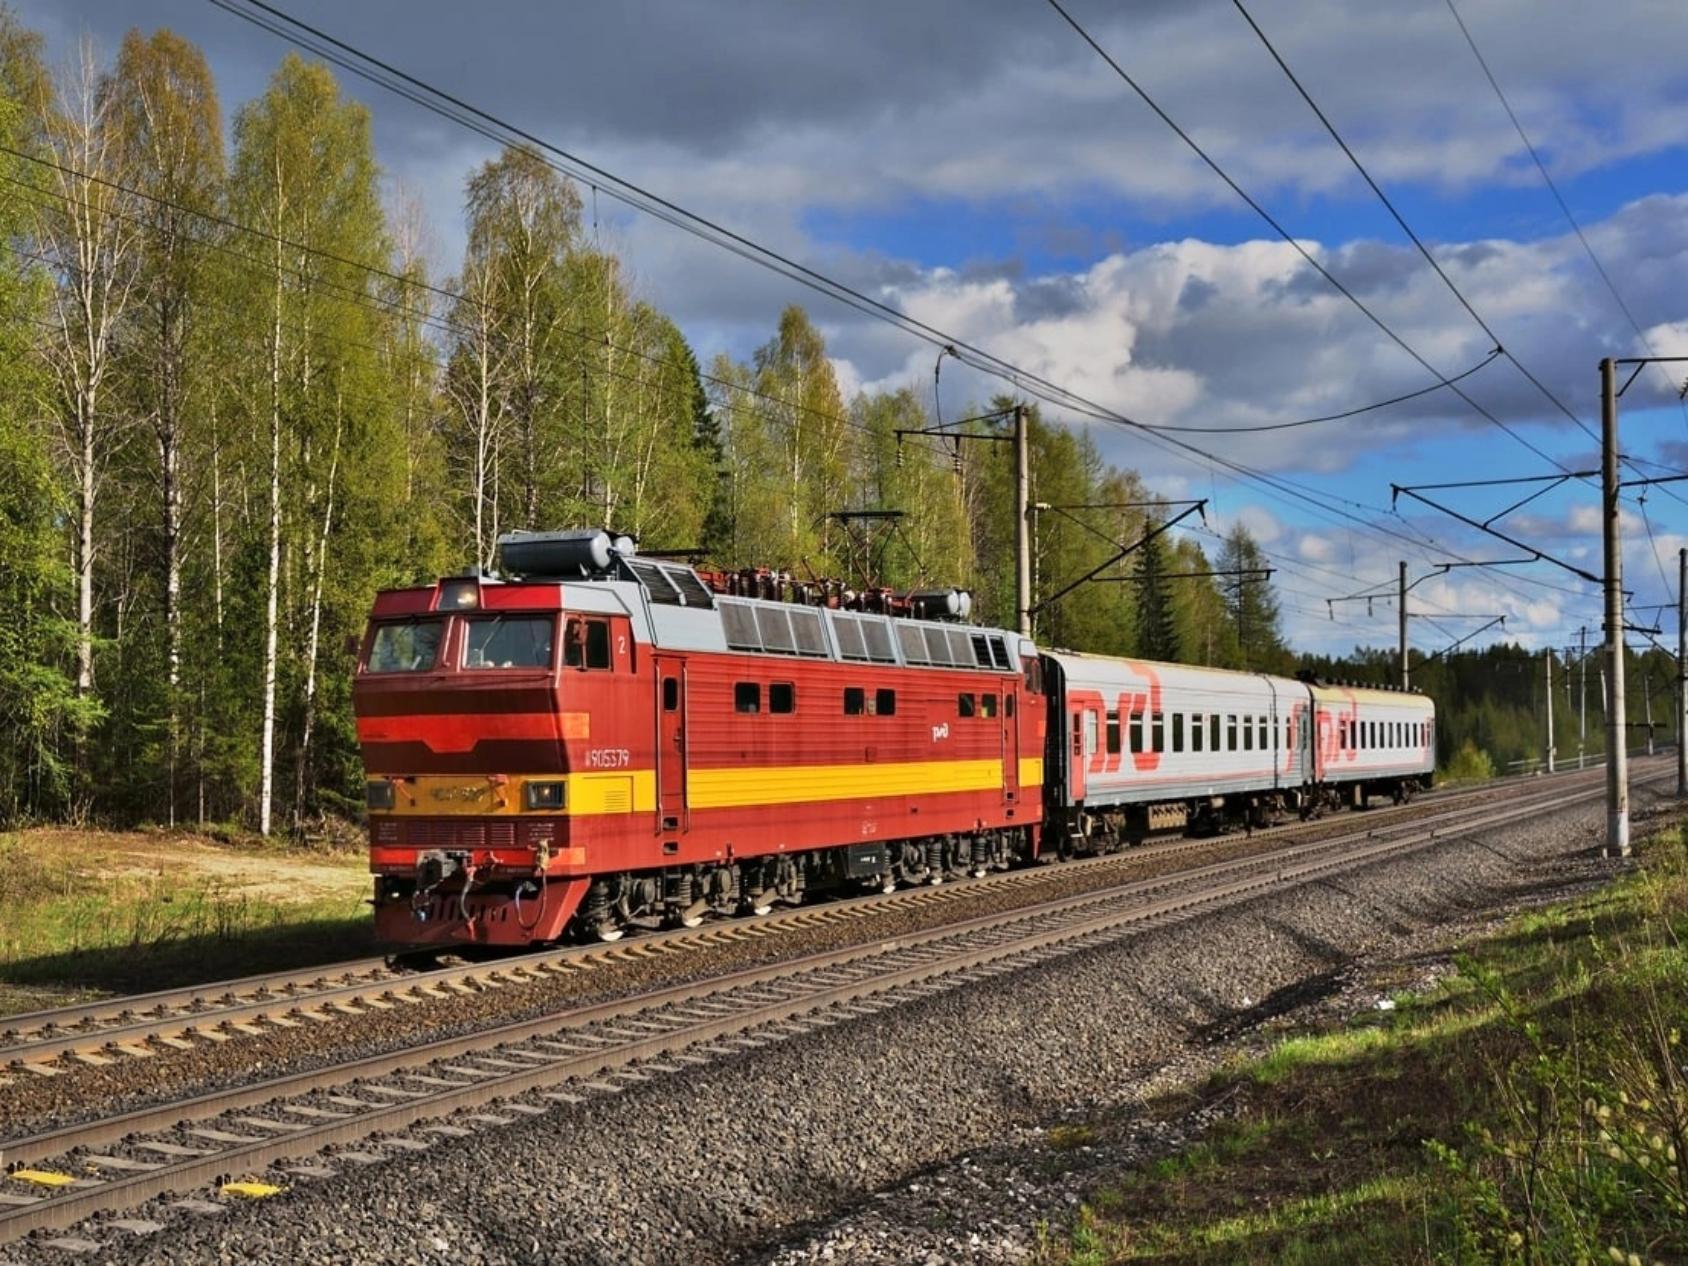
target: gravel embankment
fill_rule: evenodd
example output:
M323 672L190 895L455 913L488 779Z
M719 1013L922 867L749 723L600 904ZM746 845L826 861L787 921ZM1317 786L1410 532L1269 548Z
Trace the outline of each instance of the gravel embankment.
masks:
M1028 1258L1041 1220L1059 1217L1082 1184L1085 1153L1051 1146L1039 1129L1073 1115L1088 1119L1205 1070L1273 1015L1360 978L1364 963L1418 951L1499 910L1599 881L1611 866L1589 856L1603 812L1597 805L1391 862L813 1033L503 1127L488 1127L367 1168L341 1162L339 1177L300 1181L288 1195L199 1217L151 1208L166 1230L131 1238L95 1225L79 1230L102 1243L96 1261L165 1263L280 1261L430 1263L812 1262L1015 1262ZM1125 1144L1146 1152L1176 1145L1182 1130ZM28 1244L30 1260L61 1256Z
M949 923L1182 871L1204 864L1277 851L1291 840L1239 835L1211 841L1198 852L1125 852L1098 866L1041 868L1023 872L1015 885L956 885L935 891L945 899L931 904L886 906L821 926L770 928L770 934L669 954L602 961L586 971L525 982L511 982L356 1016L336 1015L333 1024L269 1030L261 1036L227 1035L221 1042L199 1041L188 1051L159 1047L154 1057L90 1065L66 1059L60 1076L17 1075L0 1100L0 1139L20 1137L102 1116L376 1054L808 954L900 937ZM1404 824L1409 815L1340 814L1297 835L1296 843Z

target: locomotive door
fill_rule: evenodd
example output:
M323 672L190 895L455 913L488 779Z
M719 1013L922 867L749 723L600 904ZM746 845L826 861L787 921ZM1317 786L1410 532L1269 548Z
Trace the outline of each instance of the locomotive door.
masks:
M1020 721L1015 690L1011 685L1003 694L999 712L999 723L1002 727L1003 776L1004 802L1008 804L1016 803L1019 797L1020 739Z
M657 828L660 833L671 834L685 830L689 826L686 800L687 738L685 725L686 685L683 658L657 655L654 659L657 682L658 728L656 754L657 774Z

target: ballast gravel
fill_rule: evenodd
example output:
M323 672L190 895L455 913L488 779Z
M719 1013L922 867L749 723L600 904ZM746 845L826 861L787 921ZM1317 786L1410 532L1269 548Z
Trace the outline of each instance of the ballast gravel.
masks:
M1058 1225L1081 1196L1091 1166L1172 1149L1201 1130L1203 1120L1128 1130L1101 1149L1055 1143L1047 1127L1121 1110L1206 1071L1274 1016L1339 996L1366 965L1444 941L1452 929L1607 878L1618 864L1596 858L1602 809L1597 804L1415 853L1249 903L629 1086L621 1092L452 1138L426 1134L431 1146L371 1165L329 1160L337 1176L295 1179L286 1194L192 1216L157 1202L127 1216L165 1224L153 1234L123 1233L96 1219L73 1233L100 1245L84 1255L55 1251L38 1240L0 1250L0 1261L416 1263L840 1262L969 1263L1031 1261L1042 1225Z
M841 947L888 940L949 923L1085 893L1117 884L1176 874L1199 865L1271 852L1291 844L1404 825L1445 807L1429 800L1404 811L1376 815L1346 813L1297 829L1294 838L1235 835L1207 841L1196 851L1127 851L1094 866L1036 868L1015 873L1008 885L955 884L913 892L942 898L929 903L862 906L853 917L807 927L738 925L743 932L769 932L663 955L639 955L637 939L614 948L630 956L600 961L588 970L536 980L484 984L470 992L357 1015L336 1015L331 1024L269 1029L258 1036L225 1033L180 1049L156 1046L150 1059L119 1058L98 1065L60 1059L57 1077L16 1074L0 1099L0 1139L15 1138L203 1093L292 1074L634 994ZM1483 792L1471 804L1499 797L1499 792Z

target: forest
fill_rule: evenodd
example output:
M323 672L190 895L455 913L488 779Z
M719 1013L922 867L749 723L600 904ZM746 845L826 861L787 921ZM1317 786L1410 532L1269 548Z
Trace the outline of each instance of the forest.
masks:
M85 49L69 71L49 73L39 36L0 13L0 415L0 824L53 820L227 827L298 836L360 813L362 778L349 702L351 652L375 590L496 566L495 540L510 529L602 526L727 567L762 565L895 586L954 583L974 590L985 622L1012 623L1011 445L933 436L933 402L911 389L844 397L817 323L788 307L750 358L700 361L677 324L651 304L583 220L581 192L528 149L509 148L466 176L462 192L464 250L451 275L431 274L421 212L386 188L366 112L322 65L284 57L261 96L225 113L201 50L167 30L131 32L108 61ZM1390 681L1394 666L1381 652L1305 664L1286 645L1271 583L1201 575L1266 567L1262 550L1244 529L1157 534L1102 580L1053 596L1167 519L1170 508L1131 471L1110 467L1084 435L1031 413L1035 589L1038 637L1051 645L1209 664ZM1429 667L1420 680L1442 704L1444 752L1471 738L1500 763L1541 750L1540 658L1506 646ZM1005 435L1010 398L957 405L973 437ZM838 512L889 509L903 517L871 534Z

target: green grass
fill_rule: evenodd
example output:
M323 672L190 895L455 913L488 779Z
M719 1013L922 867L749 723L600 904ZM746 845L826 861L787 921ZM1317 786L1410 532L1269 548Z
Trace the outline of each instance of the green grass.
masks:
M1680 834L1672 832L1645 845L1642 869L1586 898L1521 915L1459 956L1457 972L1423 994L1398 994L1395 1007L1340 1027L1290 1036L1262 1058L1231 1068L1202 1092L1231 1102L1236 1113L1195 1147L1119 1175L1098 1191L1070 1224L1044 1232L1042 1258L1053 1266L1110 1266L1114 1263L1294 1263L1310 1266L1355 1262L1540 1263L1688 1261L1688 1058L1677 1027L1688 1028L1688 873Z
M61 1004L76 997L149 990L373 953L360 857L297 859L278 849L259 851L215 848L202 839L175 841L140 836L145 852L128 851L129 836L56 832L0 838L0 1014ZM289 875L307 873L313 882L289 891Z

